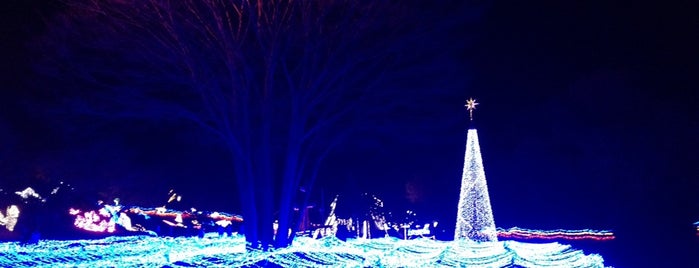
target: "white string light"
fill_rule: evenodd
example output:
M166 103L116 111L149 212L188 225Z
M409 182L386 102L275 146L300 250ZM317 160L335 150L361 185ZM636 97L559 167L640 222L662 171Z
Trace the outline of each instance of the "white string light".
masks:
M459 202L458 207L456 226L454 240L467 239L477 241L497 241L497 233L494 222L482 160L476 129L469 129L467 135L467 141Z

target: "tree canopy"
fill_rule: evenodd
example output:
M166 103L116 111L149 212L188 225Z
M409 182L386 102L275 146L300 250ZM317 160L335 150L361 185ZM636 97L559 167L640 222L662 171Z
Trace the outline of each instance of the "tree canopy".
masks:
M388 1L227 1L108 0L75 1L67 0L63 11L52 20L39 48L47 56L36 62L37 70L50 77L57 94L72 110L105 118L141 118L161 120L185 120L208 131L219 139L231 153L233 169L245 223L245 234L252 246L267 246L275 240L278 246L286 246L288 237L274 234L271 227L274 220L279 220L279 230L293 228L292 202L299 187L312 188L324 159L333 148L358 130L382 126L378 116L407 103L398 96L411 91L421 91L412 98L438 94L435 89L425 88L430 77L453 72L439 69L436 61L448 59L451 44L437 34L453 30L453 18L435 16L437 9L421 9L419 4Z

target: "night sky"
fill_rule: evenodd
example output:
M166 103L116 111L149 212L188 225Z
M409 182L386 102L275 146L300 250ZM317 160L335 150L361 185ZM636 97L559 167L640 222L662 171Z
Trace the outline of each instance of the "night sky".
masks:
M697 90L699 75L699 7L689 1L658 3L602 1L484 1L473 6L448 4L430 6L435 22L445 19L455 21L457 26L434 37L436 44L449 44L445 50L449 57L424 61L440 75L414 74L420 81L400 94L405 104L381 117L382 127L360 131L332 153L323 169L313 194L331 196L340 193L369 191L383 197L388 205L410 207L448 223L454 221L469 116L462 105L471 96L480 102L475 114L496 226L547 229L612 229L618 236L604 257L619 267L642 267L649 263L686 265L699 251L692 224L699 219L698 139L699 121ZM42 21L57 11L52 3L16 0L3 2L0 33L0 182L3 187L25 187L58 180L68 180L92 198L120 196L122 200L157 205L164 201L168 188L179 189L192 204L236 212L235 185L226 150L206 133L191 125L165 120L116 120L73 114L60 103L60 89L48 90L33 66L39 56L32 49L45 29ZM440 27L426 20L425 27Z

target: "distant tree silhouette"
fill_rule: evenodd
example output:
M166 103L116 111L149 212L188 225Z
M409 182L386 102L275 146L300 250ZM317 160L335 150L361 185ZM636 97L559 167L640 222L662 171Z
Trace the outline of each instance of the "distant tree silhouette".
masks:
M288 237L281 235L273 242L272 222L277 211L280 231L292 226L292 201L300 185L312 188L323 161L330 151L353 131L353 127L370 122L372 112L389 110L397 102L390 99L400 92L395 85L414 80L425 60L441 48L425 40L425 31L439 31L450 22L427 29L418 9L397 1L255 1L251 0L231 1L203 0L199 1L135 0L66 0L63 12L49 21L47 32L37 43L43 58L36 62L37 70L52 78L61 90L57 94L75 109L107 118L185 119L215 134L230 151L245 223L246 238L253 246L288 245Z

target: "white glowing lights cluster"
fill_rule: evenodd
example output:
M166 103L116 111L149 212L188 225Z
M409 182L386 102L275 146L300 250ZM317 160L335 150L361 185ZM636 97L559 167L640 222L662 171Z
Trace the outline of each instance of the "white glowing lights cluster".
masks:
M293 267L424 267L508 267L512 266L535 267L604 267L602 256L591 254L587 255L566 245L555 243L535 244L510 241L477 243L466 240L444 242L429 239L401 240L394 238L339 240L332 236L316 239L298 236L290 247L271 251L246 250L243 236L235 236L222 238L207 234L206 238L166 238L142 236L122 237L111 237L99 240L57 241L42 241L37 244L23 246L17 243L0 243L0 267L66 266L75 267L103 267L117 264L124 267L185 266L210 267L259 267L270 266Z
M482 160L478 138L476 129L469 129L467 135L467 141L464 166L461 184L461 188L459 200L455 233L455 240L466 239L477 241L497 241L497 233L494 222Z
M19 212L19 208L15 205L11 205L7 207L5 216L0 210L0 226L5 226L5 228L11 232L15 229L14 228L17 223L20 211Z

